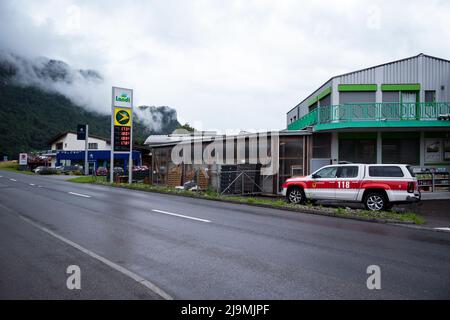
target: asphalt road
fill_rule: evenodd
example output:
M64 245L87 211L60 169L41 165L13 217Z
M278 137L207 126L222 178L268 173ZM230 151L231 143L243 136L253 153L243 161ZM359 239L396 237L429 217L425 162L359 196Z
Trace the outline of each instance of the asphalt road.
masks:
M0 298L43 299L161 299L166 298L185 299L397 299L450 298L450 233L428 231L262 208L92 185L75 184L42 176L32 176L0 171ZM78 265L81 271L81 290L69 290L66 285L67 275L66 270L69 265ZM369 275L365 272L369 265L378 265L381 271L381 290L369 290L365 284Z

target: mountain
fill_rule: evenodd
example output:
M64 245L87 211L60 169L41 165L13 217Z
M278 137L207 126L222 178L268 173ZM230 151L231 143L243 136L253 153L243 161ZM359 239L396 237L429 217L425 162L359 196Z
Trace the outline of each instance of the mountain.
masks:
M20 152L24 152L45 150L49 148L49 140L58 134L70 130L76 130L77 124L88 124L90 133L110 139L110 115L97 113L76 104L66 96L46 87L63 82L69 85L80 80L94 82L100 82L104 80L96 70L73 70L65 63L57 60L41 59L37 64L23 58L17 57L13 60L0 55L0 156L6 155L10 159L17 159ZM175 110L167 106L157 107L142 106L135 108L134 128L133 132L135 143L142 144L150 134L169 134L180 125L177 119Z

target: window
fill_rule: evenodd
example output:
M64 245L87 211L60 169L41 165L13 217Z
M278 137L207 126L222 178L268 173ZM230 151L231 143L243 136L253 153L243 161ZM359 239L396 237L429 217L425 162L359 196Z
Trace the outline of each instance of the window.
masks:
M383 138L382 145L382 163L391 164L405 164L420 165L420 138L391 139Z
M313 104L308 107L309 112L310 112L317 108L318 107L318 103L317 102Z
M312 150L312 158L330 158L331 156L331 134L329 133L318 133L313 135Z
M361 139L339 139L339 161L346 161L354 163L376 163L376 139L363 139L361 134Z
M294 170L297 170L297 175L300 168L303 168L303 137L293 136L281 136L279 142L279 176L278 174L280 188L286 179L294 175Z
M425 102L435 102L436 100L436 91L434 90L426 90L425 93Z
M344 166L339 168L337 172L337 177L340 178L354 178L358 176L358 166Z
M63 143L61 142L62 143L57 143L56 146L56 150L62 150L63 148Z
M370 166L369 169L369 176L374 177L402 177L404 176L403 172L401 168L397 166Z
M88 145L88 149L98 149L98 143L89 143Z
M315 174L317 178L335 178L338 167L327 167L322 169L321 169L317 172Z
M406 167L412 177L415 177L415 174L412 167L410 166L408 166Z
M400 102L400 98L399 91L383 91L382 94L382 102L385 103L396 103Z

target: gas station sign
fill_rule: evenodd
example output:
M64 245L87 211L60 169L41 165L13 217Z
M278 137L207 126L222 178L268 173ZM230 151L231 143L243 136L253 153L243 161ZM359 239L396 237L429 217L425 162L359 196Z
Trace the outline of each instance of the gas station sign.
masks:
M114 125L117 126L124 126L131 127L132 120L131 109L129 108L115 108L114 113Z
M133 97L133 90L124 88L114 87L112 89L111 120L111 142L112 146L110 164L110 181L113 182L114 153L128 153L129 156L127 165L128 167L128 174L129 184L132 180L132 168L133 164L132 159L132 134L133 136L132 123Z
M131 141L131 127L129 126L114 126L114 151L125 152L130 151Z

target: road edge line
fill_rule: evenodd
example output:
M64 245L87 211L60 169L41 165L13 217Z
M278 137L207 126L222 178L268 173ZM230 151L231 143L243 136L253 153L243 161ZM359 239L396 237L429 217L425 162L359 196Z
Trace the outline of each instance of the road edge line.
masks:
M133 272L93 252L70 240L63 237L20 214L17 214L19 218L35 227L36 228L52 236L78 250L99 261L130 278L151 290L154 293L158 295L165 300L173 300L173 297L160 288L156 285Z

